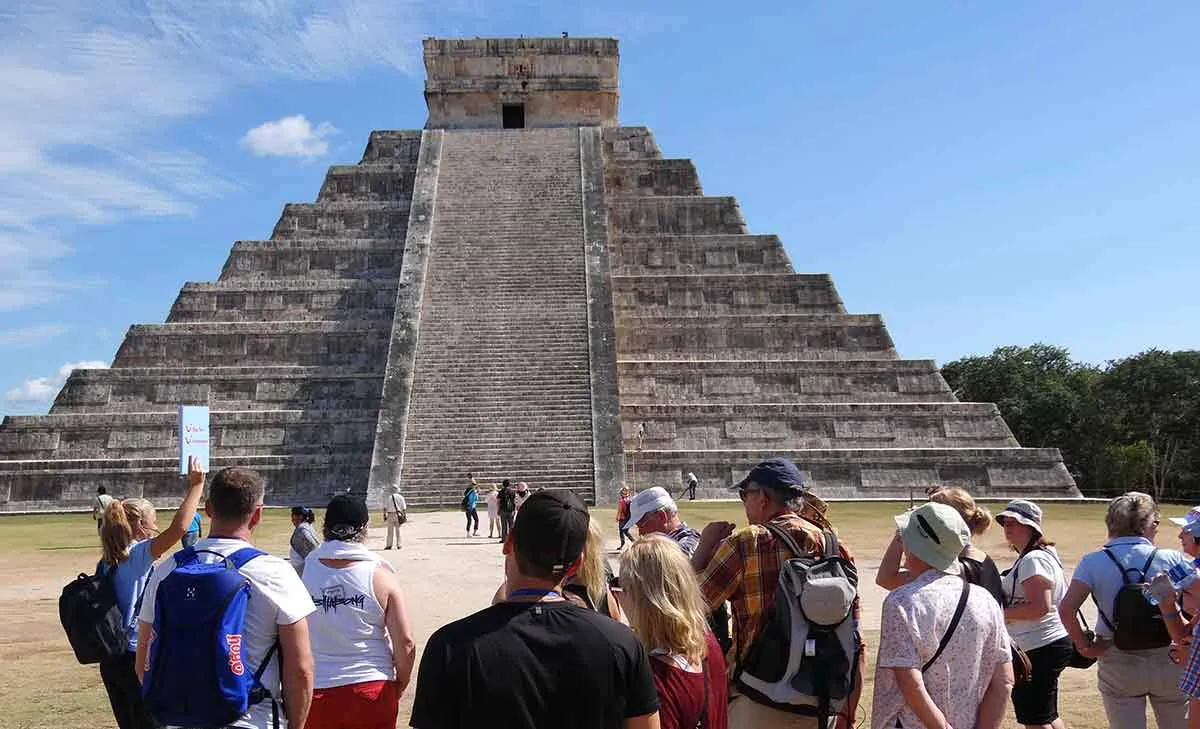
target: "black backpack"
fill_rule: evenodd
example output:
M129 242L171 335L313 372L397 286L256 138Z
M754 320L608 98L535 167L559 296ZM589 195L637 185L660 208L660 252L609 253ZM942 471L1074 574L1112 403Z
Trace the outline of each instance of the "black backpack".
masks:
M1153 550L1142 569L1126 568L1107 547L1102 550L1121 572L1122 584L1113 602L1111 613L1107 614L1097 602L1097 607L1100 617L1113 632L1113 643L1116 648L1125 651L1153 649L1167 647L1172 643L1160 609L1151 603L1142 591L1149 570L1158 550ZM1131 572L1137 575L1135 580L1130 579Z
M77 659L80 664L95 664L105 659L124 654L127 650L128 638L125 621L118 604L113 582L114 568L109 567L101 576L99 567L96 575L79 574L77 578L64 587L59 602L60 621Z
M468 488L464 492L462 499L460 503L460 509L465 512L468 508L468 496L471 490L472 489Z
M513 491L509 489L502 489L499 493L498 500L498 504L501 511L510 512L515 510L515 495Z

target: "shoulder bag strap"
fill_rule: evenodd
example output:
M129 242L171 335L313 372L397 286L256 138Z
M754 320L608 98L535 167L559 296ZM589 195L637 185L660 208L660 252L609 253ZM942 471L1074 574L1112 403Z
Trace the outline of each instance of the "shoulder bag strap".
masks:
M839 544L836 533L831 530L827 529L822 531L825 551L823 555L827 558L840 557Z
M1129 584L1128 574L1129 568L1124 567L1122 564L1108 548L1104 546L1101 550L1118 568L1120 572L1123 586ZM1150 559L1153 559L1153 552Z
M921 671L924 672L932 666L944 651L957 628L960 622L968 600L970 584L964 578L961 594L951 621L941 639L934 655L922 666Z
M701 713L697 723L697 729L707 729L708 721L708 717L710 681L707 669L707 655L701 659L701 664L703 679L703 703Z

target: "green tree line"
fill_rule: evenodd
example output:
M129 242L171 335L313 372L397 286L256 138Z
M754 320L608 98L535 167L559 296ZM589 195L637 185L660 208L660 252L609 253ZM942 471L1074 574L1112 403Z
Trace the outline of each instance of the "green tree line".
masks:
M966 357L944 365L941 372L960 401L995 402L1019 442L1026 447L1058 447L1070 472L1086 496L1109 496L1134 489L1150 492L1157 500L1200 501L1200 351L1148 351L1099 366L1073 361L1067 349L1040 343L1025 347L1000 347L987 356Z

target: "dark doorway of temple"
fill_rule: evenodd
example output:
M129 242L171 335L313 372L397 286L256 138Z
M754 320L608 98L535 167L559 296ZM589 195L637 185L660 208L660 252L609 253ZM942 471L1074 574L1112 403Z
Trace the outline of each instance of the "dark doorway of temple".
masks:
M502 106L502 116L503 128L508 129L519 129L525 127L525 110L523 104L516 104L510 105L506 104Z

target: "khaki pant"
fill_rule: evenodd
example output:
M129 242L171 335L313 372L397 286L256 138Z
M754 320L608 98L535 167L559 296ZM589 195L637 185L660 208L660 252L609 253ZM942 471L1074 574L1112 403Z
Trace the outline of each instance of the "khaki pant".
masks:
M1186 729L1187 698L1178 688L1182 667L1169 661L1167 648L1125 652L1112 647L1098 661L1098 683L1110 729L1147 729L1146 703L1148 699L1154 712L1159 729Z
M394 515L387 521L387 527L386 548L390 550L393 546L393 536L395 539L395 544L398 549L403 547L401 531L401 526L398 522L398 518Z
M728 729L817 729L818 721L816 717L799 715L774 709L752 701L744 696L738 696L731 701L728 708ZM834 726L834 719L830 719L828 726Z

